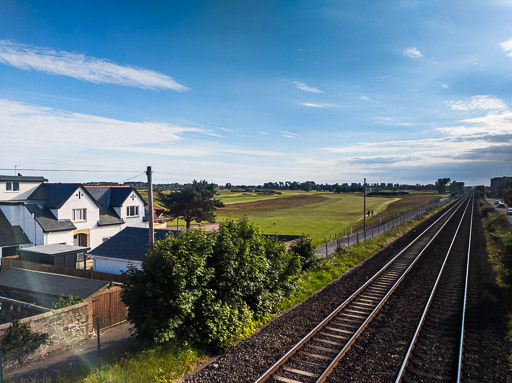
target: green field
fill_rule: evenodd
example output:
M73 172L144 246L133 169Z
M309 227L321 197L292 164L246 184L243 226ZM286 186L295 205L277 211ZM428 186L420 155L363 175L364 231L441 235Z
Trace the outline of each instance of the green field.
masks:
M290 234L294 235L307 234L311 235L314 241L318 242L332 234L341 232L355 225L363 220L363 196L351 194L339 194L320 192L286 192L281 195L273 196L267 196L255 195L261 193L248 193L244 196L239 193L231 193L235 196L221 194L221 199L227 206L217 210L217 216L219 221L247 216L262 228L263 232L269 234ZM377 197L367 198L367 210L373 210L375 215L385 211L388 206L401 198Z

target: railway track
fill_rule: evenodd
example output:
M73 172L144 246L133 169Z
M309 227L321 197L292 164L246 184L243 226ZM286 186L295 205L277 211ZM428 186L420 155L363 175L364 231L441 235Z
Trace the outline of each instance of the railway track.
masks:
M469 198L467 195L452 206L432 224L412 241L389 262L330 314L307 335L256 380L256 383L261 383L266 381L294 383L317 382L324 382L340 360L346 353L421 257L425 251L440 234L448 223L462 215Z
M444 381L455 382L461 381L463 363L464 339L464 331L466 316L466 308L468 297L469 273L474 206L474 202L472 198L466 206L463 217L460 221L430 294L396 379L394 383L405 382L440 382Z

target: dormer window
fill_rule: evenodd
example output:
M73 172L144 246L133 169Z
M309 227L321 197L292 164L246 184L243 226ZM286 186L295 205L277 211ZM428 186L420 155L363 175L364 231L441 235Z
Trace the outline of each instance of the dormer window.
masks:
M19 182L6 182L6 191L10 191L15 192L19 191Z
M127 217L138 217L139 215L139 206L127 206Z
M73 221L86 221L87 219L86 214L86 210L88 210L84 208L82 209L73 209Z

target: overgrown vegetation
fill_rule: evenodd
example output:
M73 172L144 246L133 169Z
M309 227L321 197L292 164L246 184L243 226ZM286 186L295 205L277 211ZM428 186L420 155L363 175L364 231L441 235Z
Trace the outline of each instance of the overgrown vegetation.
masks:
M302 268L301 258L310 262L307 246L302 246L294 252L288 252L285 245L274 238L265 238L258 227L247 219L236 221L225 221L217 231L208 233L201 229L182 231L178 237L170 237L157 243L152 251L147 254L140 270L134 267L129 268L125 274L128 280L123 291L123 300L129 308L128 319L134 324L138 339L160 343L176 340L213 352L223 350L251 333L259 322L265 318L292 288Z
M512 342L512 234L507 227L506 216L496 213L495 209L481 201L479 204L481 214L483 218L484 228L487 244L487 250L491 261L497 273L498 281L500 287L503 291L508 319L508 338ZM509 358L511 369L512 371L512 353Z
M11 325L7 330L5 334L0 341L0 348L3 353L19 349L23 349L21 356L32 351L47 340L48 334L45 333L41 334L32 332L28 324L26 323L21 323L18 319L14 319L11 323Z
M68 295L67 297L62 293L59 297L58 301L53 303L51 307L52 309L56 310L62 308L71 306L79 303L84 302L84 300L79 298L72 295Z

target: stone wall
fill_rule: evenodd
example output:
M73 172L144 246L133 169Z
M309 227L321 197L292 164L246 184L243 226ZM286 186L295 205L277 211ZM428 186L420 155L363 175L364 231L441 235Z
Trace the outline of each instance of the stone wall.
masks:
M15 319L22 319L28 317L34 316L39 314L51 311L50 309L32 304L27 303L16 300L3 297L0 297L0 324L8 323Z
M48 334L48 340L28 355L22 355L22 350L12 352L3 354L4 368L7 369L14 367L20 363L24 363L41 358L56 351L61 351L67 347L84 340L88 338L90 330L88 320L88 302L84 302L57 310L53 310L20 320L21 323L28 323L33 332ZM3 337L11 323L0 324L0 337Z

